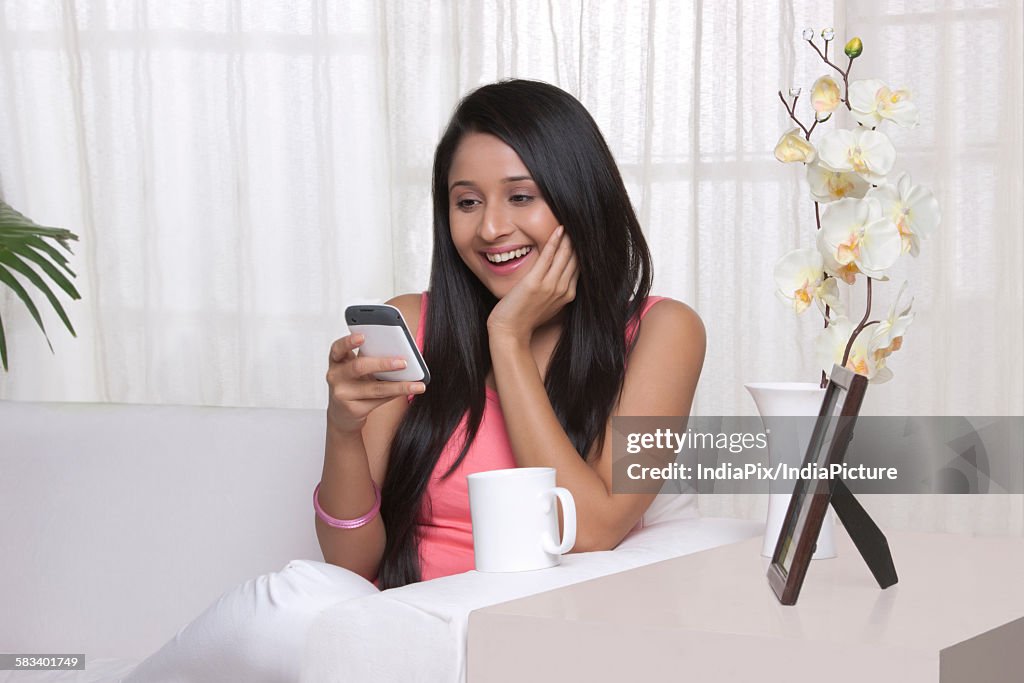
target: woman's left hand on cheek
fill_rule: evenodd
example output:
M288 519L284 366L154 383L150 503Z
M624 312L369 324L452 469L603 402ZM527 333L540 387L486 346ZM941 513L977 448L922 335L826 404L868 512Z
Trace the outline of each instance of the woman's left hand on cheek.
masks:
M503 335L528 343L535 329L552 318L567 304L575 299L578 276L578 263L569 237L564 232L564 228L560 226L551 235L532 268L493 309L487 323L490 336Z

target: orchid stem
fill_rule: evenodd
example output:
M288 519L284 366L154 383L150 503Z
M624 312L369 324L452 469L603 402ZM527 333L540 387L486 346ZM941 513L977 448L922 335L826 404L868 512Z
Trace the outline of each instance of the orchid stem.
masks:
M861 332L870 324L876 323L877 321L868 322L872 304L872 286L873 278L867 276L867 295L866 308L863 317L858 325L854 330L846 346L841 365L846 367L854 342Z
M783 104L789 116L800 128L805 134L805 139L809 139L810 135L810 131L795 117L795 105L799 96L794 97L792 105L791 107L786 101L780 89L778 92L779 97Z
M824 323L824 328L827 329L829 325L830 306L826 304L825 310ZM820 388L826 388L828 380L824 368L821 373Z

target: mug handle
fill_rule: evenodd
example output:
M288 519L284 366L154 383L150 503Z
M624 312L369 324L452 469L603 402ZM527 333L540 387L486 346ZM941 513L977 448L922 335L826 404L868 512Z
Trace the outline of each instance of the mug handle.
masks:
M555 487L551 490L554 495L550 500L549 511L556 498L561 502L563 514L563 538L560 545L556 544L549 533L543 539L543 548L547 553L561 555L570 551L575 544L577 527L576 522L576 508L571 492L562 487Z

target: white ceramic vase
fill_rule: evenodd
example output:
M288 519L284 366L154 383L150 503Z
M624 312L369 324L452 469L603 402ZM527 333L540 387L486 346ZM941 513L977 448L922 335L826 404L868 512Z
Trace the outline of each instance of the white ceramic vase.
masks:
M769 457L773 463L781 459L791 463L801 463L806 452L813 430L815 419L809 419L818 416L825 391L816 383L779 382L775 383L750 383L744 385L753 398L767 433ZM762 555L771 558L791 499L791 494L770 494ZM834 533L834 514L830 506L826 514L812 559L832 558L836 556ZM793 417L808 418L797 421Z

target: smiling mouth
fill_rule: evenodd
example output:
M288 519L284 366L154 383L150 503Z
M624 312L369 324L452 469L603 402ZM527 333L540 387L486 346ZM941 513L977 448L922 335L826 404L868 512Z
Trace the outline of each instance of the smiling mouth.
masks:
M496 264L501 264L506 262L519 260L524 257L532 251L532 247L527 246L505 252L497 253L490 253L484 252L484 256L489 263Z

